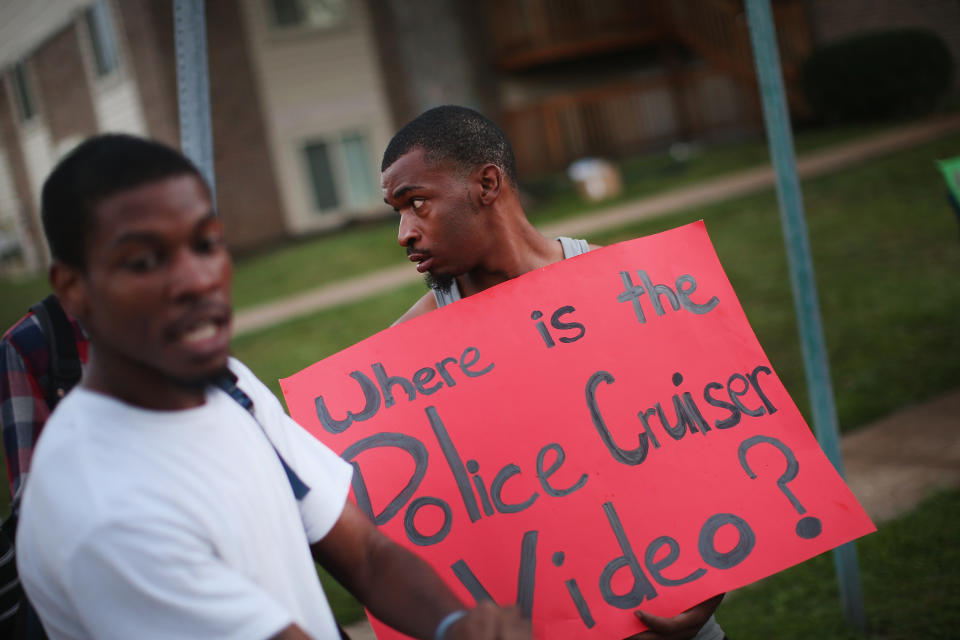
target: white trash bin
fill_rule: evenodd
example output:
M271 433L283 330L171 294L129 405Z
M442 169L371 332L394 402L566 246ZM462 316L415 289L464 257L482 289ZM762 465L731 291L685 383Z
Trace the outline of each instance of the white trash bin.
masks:
M622 190L622 181L618 167L609 161L597 158L583 158L575 161L568 167L568 176L576 185L579 192L584 199L591 201L602 201L619 195Z

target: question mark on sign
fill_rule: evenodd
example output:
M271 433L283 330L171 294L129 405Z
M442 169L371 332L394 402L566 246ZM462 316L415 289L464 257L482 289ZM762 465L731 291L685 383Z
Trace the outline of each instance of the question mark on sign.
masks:
M749 449L758 444L767 443L777 448L785 457L787 464L786 469L777 481L777 485L780 490L790 501L796 511L802 516L807 511L786 485L798 476L799 464L792 450L779 440L770 436L757 435L742 442L738 450L739 463L751 479L756 479L757 475L752 471L747 462L746 455ZM800 538L809 539L817 537L822 532L822 522L817 518L808 516L800 519L796 526L796 533Z

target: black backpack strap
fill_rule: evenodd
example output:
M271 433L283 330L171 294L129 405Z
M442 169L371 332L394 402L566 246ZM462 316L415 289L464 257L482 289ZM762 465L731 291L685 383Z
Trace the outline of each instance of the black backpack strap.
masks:
M213 384L225 392L235 401L248 411L260 427L268 441L274 450L285 472L294 495L297 501L302 500L310 490L309 486L305 484L291 467L287 463L275 446L254 412L254 401L237 385L238 377L229 369L213 380ZM335 620L341 640L350 640L349 636L340 624Z
M228 369L213 380L213 384L225 392L235 401L248 411L258 425L278 457L297 501L301 500L309 493L310 489L289 465L278 450L255 414L253 401L237 384L238 377Z
M52 409L67 392L80 381L82 371L81 362L77 348L74 329L55 295L51 294L41 301L29 307L36 317L46 338L50 352L50 372L47 391L48 406Z

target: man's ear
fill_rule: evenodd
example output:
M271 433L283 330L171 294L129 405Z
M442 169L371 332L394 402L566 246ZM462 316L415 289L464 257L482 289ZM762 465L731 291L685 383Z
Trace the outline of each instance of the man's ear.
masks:
M483 166L479 171L480 193L480 205L489 206L499 197L503 184L503 174L500 168L496 165L491 163Z
M81 269L64 263L55 259L50 267L49 278L53 291L57 296L62 306L70 315L81 320L87 317L89 302L86 283Z

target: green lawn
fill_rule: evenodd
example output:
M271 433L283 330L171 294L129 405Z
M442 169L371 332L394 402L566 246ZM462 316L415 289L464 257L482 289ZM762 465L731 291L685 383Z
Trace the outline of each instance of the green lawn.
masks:
M960 136L954 135L850 170L804 182L804 196L841 429L849 430L903 406L922 401L960 385L960 358L941 355L960 353L960 335L955 314L960 305L960 230L945 200L945 188L932 160L960 153ZM603 244L645 235L703 218L722 261L762 345L799 406L806 412L808 403L775 194L771 191L646 222L590 238ZM412 285L390 294L319 313L236 339L235 352L278 392L276 381L387 326L414 301L423 287Z
M31 305L44 297L51 291L45 274L17 278L16 279L0 278L0 319L0 333L4 332L21 317L26 314Z
M396 241L396 221L389 216L384 220L335 234L301 241L291 246L259 256L238 260L236 265L234 295L236 307L241 308L276 299L346 277L388 266L404 264L404 256ZM769 162L767 148L763 139L704 147L683 163L676 162L666 153L649 154L622 161L624 192L619 198L602 203L585 203L576 194L573 186L563 173L524 184L524 192L530 196L528 211L533 222L539 225L610 206L632 199L651 195ZM888 123L883 125L860 125L802 132L795 137L798 153L841 143L893 125Z
M957 544L957 533L960 529L960 491L939 493L908 515L880 526L878 531L857 542L868 627L867 639L880 640L946 639L960 637L960 608L956 605L960 590L960 548ZM729 637L735 640L806 640L810 639L853 640L864 637L847 628L843 617L831 554L827 553L731 594L718 610L717 617Z
M955 311L960 308L960 228L946 201L945 186L934 165L934 159L960 154L960 136L955 135L845 171L804 182L803 192L840 425L845 431L906 405L919 402L960 385L960 358L943 356L960 353L960 333ZM772 191L651 221L591 238L603 244L649 234L703 217L722 262L763 347L802 411L808 404L776 198Z
M387 218L331 235L307 239L275 251L238 260L235 271L234 300L238 309L276 299L360 273L405 263L402 251L396 242L396 221L387 214ZM641 197L649 196L725 174L765 164L769 162L766 142L759 140L721 144L700 148L685 162L676 162L666 153L649 154L627 159L621 162L624 190L619 198L601 203L585 203L576 195L575 188L563 173L524 183L523 191L529 196L528 214L535 225L545 224ZM796 137L797 153L802 153L846 142L902 123L847 126L799 132Z
M236 259L234 282L234 304L239 309L278 299L354 275L405 263L402 251L396 243L396 224L384 208L386 218L327 235L304 239L271 251ZM697 149L687 161L677 162L666 153L647 154L621 161L624 191L620 198L602 203L584 203L576 194L574 188L563 172L525 183L524 192L530 196L528 210L531 219L538 225L585 213L632 199L652 195L722 175L767 163L768 155L765 142L761 140L713 145ZM0 327L7 327L17 320L33 302L50 291L44 274L21 279L0 278ZM848 126L800 132L796 136L797 152L801 153L848 141L901 123Z

